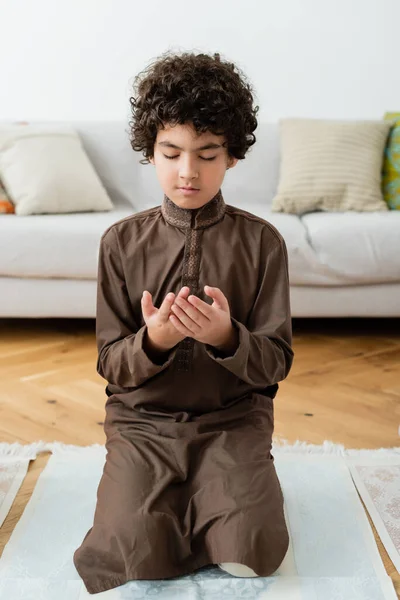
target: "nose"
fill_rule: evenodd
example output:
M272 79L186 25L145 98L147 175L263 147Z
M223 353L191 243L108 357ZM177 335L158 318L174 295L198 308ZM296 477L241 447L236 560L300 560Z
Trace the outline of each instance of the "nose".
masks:
M186 180L188 182L193 179L198 177L197 168L195 164L195 158L188 156L183 158L180 162L179 169L179 175L182 180Z

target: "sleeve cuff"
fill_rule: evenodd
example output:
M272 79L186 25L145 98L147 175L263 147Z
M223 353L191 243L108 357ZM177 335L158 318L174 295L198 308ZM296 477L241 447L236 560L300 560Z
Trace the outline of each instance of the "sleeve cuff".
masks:
M168 352L165 353L166 359L164 362L160 363L153 362L143 348L143 340L144 336L147 331L147 325L145 324L137 331L133 345L133 354L136 355L136 359L140 362L142 368L150 374L160 371L169 366L174 359L177 351L177 346L173 348Z
M205 343L205 350L209 357L227 367L236 364L241 364L246 359L249 343L249 332L244 325L232 317L230 318L233 325L239 331L239 341L237 349L233 355L222 357L216 348Z

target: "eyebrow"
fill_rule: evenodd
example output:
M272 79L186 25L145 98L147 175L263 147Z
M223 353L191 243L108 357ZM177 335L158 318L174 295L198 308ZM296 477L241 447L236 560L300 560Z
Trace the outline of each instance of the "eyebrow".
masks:
M192 151L196 151L210 149L216 149L222 147L220 144L213 143L209 143L205 145L195 149ZM184 149L180 147L167 140L165 141L159 142L159 145L174 148L179 150L183 150Z

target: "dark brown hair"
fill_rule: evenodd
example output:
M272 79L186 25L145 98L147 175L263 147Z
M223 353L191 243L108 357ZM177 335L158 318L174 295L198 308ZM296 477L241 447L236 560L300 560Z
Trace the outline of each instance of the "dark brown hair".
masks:
M129 123L130 142L134 151L142 151L146 159L139 162L146 165L154 153L154 146L158 130L170 125L191 123L198 134L208 131L216 135L225 135L228 155L240 159L244 159L246 152L257 141L253 132L257 126L256 114L260 108L253 105L252 87L246 80L245 75L233 63L221 61L219 52L213 55L188 53L172 54L167 52L151 64L134 78L134 95L130 99L131 110L133 118Z

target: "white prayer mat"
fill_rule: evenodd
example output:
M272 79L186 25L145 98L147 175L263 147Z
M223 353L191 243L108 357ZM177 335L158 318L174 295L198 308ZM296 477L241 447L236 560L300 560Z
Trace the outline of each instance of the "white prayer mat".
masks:
M344 447L325 442L323 446L311 446L304 444L274 446L273 453L285 500L285 512L291 539L289 550L280 568L272 577L235 578L215 566L209 566L187 576L171 579L148 581L132 581L111 590L93 595L88 594L73 564L72 555L93 523L97 489L102 473L106 452L104 446L96 445L88 447L67 446L57 443L46 445L53 453L39 478L33 494L0 559L0 600L86 600L93 597L110 600L139 600L157 597L169 600L219 600L223 599L270 600L398 600L393 584L384 567L368 520L353 483L347 461L355 451L344 451Z
M400 574L400 448L396 451L365 451L357 456L347 460L354 482L391 560Z

